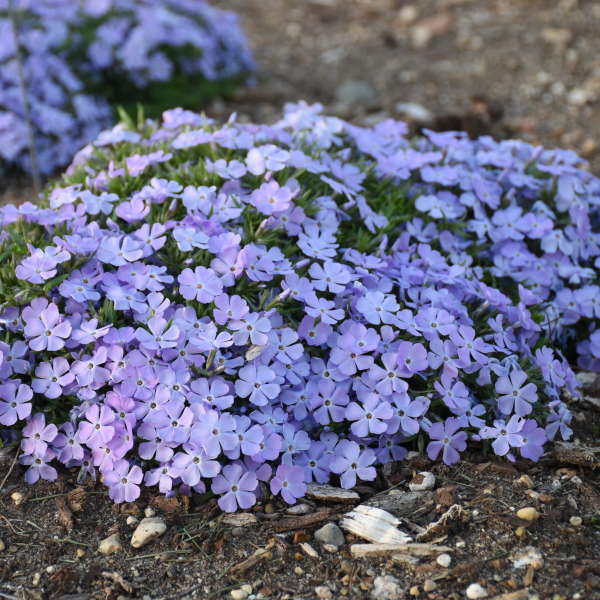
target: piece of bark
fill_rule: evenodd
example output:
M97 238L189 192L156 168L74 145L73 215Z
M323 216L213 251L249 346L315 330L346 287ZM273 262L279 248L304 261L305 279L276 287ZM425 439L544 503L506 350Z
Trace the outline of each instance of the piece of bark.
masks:
M460 504L454 504L436 521L430 524L423 533L417 534L417 540L421 541L425 541L446 533L455 522L465 522L469 517L468 513Z
M600 447L586 447L567 442L555 442L552 454L553 458L559 463L590 468L594 469L600 466Z
M413 540L412 538L397 528L401 521L388 512L382 509L366 505L359 505L344 516L340 523L341 527L357 536L372 542L391 544L404 544Z
M332 518L334 512L330 509L326 509L315 513L293 517L287 517L273 523L272 526L275 531L280 532L289 531L303 528L328 519Z
M233 513L224 515L221 522L226 525L237 527L242 527L251 525L255 524L259 521L254 514L250 513L242 513Z
M433 493L429 491L414 492L410 491L408 492L387 493L384 495L379 495L369 499L364 504L385 510L398 517L408 517L414 514L416 511L433 502Z
M56 498L56 503L58 511L58 520L62 527L64 527L67 531L71 531L73 527L73 515L67 503L65 496L60 496Z
M314 499L324 502L351 502L360 500L359 494L353 491L332 486L310 483L307 487L307 496Z
M429 556L433 554L440 554L446 552L452 552L454 548L432 544L422 543L392 544L384 544L374 543L372 544L354 544L350 546L351 555L356 558L363 558L404 554L410 554L416 556Z
M242 574L263 560L271 558L272 554L271 549L275 546L275 541L271 540L265 547L257 549L249 558L235 565L229 569L230 573Z

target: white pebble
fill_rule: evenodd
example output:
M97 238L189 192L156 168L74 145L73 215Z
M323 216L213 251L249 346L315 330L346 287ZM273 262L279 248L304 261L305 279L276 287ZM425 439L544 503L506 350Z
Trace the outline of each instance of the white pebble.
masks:
M135 548L139 548L145 545L164 534L167 528L165 521L159 517L154 517L150 518L144 518L135 530L131 539L131 545Z
M102 540L99 544L98 548L98 552L102 554L107 555L119 552L122 548L118 533L115 533Z
M482 587L479 583L473 583L468 586L465 593L467 597L471 600L475 600L485 598L489 595L486 589Z
M439 555L436 560L437 564L445 568L449 567L451 563L451 557L449 554L445 553Z
M132 515L129 515L126 520L126 524L131 527L132 527L136 526L139 522L139 519Z
M579 516L572 516L569 520L570 524L576 527L577 527L581 526L583 521L581 517Z

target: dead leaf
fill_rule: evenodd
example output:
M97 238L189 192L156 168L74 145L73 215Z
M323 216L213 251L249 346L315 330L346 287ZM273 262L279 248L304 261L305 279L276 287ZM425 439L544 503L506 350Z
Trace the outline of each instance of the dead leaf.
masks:
M67 531L71 531L73 528L73 522L72 513L69 507L68 507L66 498L63 496L59 496L61 497L56 498L56 503L58 511L58 520L61 526L65 528Z
M132 585L123 578L119 573L115 572L111 572L103 571L102 576L106 578L111 580L121 586L122 589L128 593L132 593L134 589Z
M87 493L83 487L77 487L69 492L67 495L67 501L68 505L72 512L80 512L83 508L83 504L85 500Z

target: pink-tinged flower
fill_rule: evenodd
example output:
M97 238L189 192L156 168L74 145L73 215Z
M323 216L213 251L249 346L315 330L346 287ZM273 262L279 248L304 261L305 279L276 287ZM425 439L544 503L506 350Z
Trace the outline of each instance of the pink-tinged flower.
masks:
M34 484L41 479L49 481L55 481L58 476L56 469L49 464L57 455L50 449L47 449L42 455L32 455L28 454L22 455L19 459L20 464L25 465L29 467L25 474L25 481L30 484Z
M25 323L24 333L29 338L28 342L31 349L35 351L47 350L50 351L56 351L62 349L65 344L65 340L71 333L72 329L71 324L67 321L61 321L61 316L57 307L54 303L49 303L36 317L24 314Z
M127 236L111 236L103 239L100 244L96 253L96 257L100 261L117 267L139 260L144 254L141 243Z
M250 402L257 406L262 406L267 405L269 401L277 397L280 391L280 385L275 382L276 378L275 372L269 368L263 365L250 364L242 368L238 373L239 377L235 384L236 393L243 398L249 397Z
M0 424L7 426L12 426L19 420L26 419L31 413L32 407L31 400L33 396L32 390L28 385L20 383L18 379L5 384L0 385Z
M282 464L278 466L276 473L270 483L270 489L273 494L280 494L286 503L291 504L295 504L298 498L301 498L306 495L307 486L304 480L304 469L300 466L295 466Z
M461 423L459 419L451 417L444 422L439 422L435 423L429 428L428 433L429 437L433 440L427 445L427 454L431 460L435 460L441 451L444 463L450 465L456 463L460 458L459 452L463 451L466 447L467 435L465 431L459 431Z
M267 334L271 331L272 327L270 321L267 317L262 317L257 313L249 313L243 319L231 321L228 325L228 328L236 332L233 337L233 343L237 345L243 345L247 344L249 340L253 344L259 346L266 345L269 339Z
M92 448L108 443L115 436L115 429L113 425L115 418L114 412L108 407L95 404L88 409L85 414L85 419L79 423L78 434L79 439L89 447Z
M215 297L221 294L223 289L223 285L221 281L212 269L200 266L193 271L189 268L184 269L179 276L178 280L180 287L180 292L183 297L188 300L196 300L202 303L209 303L213 301Z
M26 454L32 454L37 456L41 456L45 455L49 443L53 441L56 437L58 432L56 425L52 424L46 425L44 413L36 413L28 422L23 429L23 438L21 441L21 449Z
M176 347L180 332L178 328L174 325L169 325L166 319L156 316L148 320L147 324L149 331L141 327L136 330L136 337L140 343L140 345L148 350L152 350L157 351L166 348L171 348Z
M396 314L400 308L400 306L392 294L388 294L375 290L369 290L356 302L356 308L365 318L370 324L378 325L382 323L387 324L396 324Z
M368 393L360 396L362 405L356 402L351 402L346 408L345 415L348 420L352 421L351 430L353 434L359 437L367 437L371 434L381 434L385 432L388 426L386 421L392 418L393 412L389 403L381 400L378 394L374 393Z
M247 509L254 505L256 501L255 491L258 486L258 481L255 473L248 471L245 472L242 466L238 463L226 465L223 469L222 473L218 475L213 480L211 488L214 494L222 494L218 501L220 508L226 512L235 512L238 508Z
M56 267L58 263L39 249L34 249L32 255L22 260L20 264L16 266L15 273L18 278L34 284L42 284L47 280L55 276L57 272Z
M532 383L524 384L527 380L527 376L525 372L520 370L513 370L509 376L505 376L499 377L495 385L495 390L499 394L498 401L498 407L503 414L508 415L514 411L517 416L521 417L531 413L533 405L537 400L537 387Z
M376 458L375 453L370 449L361 450L360 446L356 442L347 440L342 440L336 447L330 463L330 468L332 472L340 475L340 480L342 487L348 489L356 485L357 476L360 480L371 481L375 479L376 475L376 469L372 466Z
M70 370L70 366L67 360L62 357L56 357L51 362L43 362L38 365L35 370L35 377L32 381L32 387L34 392L38 394L42 394L51 399L57 398L62 394L63 388L74 381L75 375Z
M140 485L143 479L143 473L140 467L136 465L130 467L128 460L120 459L114 463L112 470L103 474L105 484L109 487L109 495L112 500L117 503L128 502L134 502L140 495Z

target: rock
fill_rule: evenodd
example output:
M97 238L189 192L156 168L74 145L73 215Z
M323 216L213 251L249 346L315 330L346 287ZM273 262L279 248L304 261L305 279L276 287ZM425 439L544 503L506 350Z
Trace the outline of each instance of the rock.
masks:
M590 99L590 95L585 89L581 88L573 88L567 95L567 102L574 106L582 106L586 104Z
M20 492L16 491L11 494L11 498L16 507L23 503L24 499L24 495Z
M488 594L487 590L478 583L471 583L467 588L465 593L467 598L471 600L486 598Z
M114 533L103 540L99 543L98 552L105 555L108 555L116 553L122 550L122 547L118 533Z
M331 600L333 599L333 595L329 587L325 586L319 586L315 587L315 593L317 597L321 600Z
M78 558L82 558L85 556L86 552L82 548L78 548L76 551L76 557Z
M346 106L362 106L366 108L371 108L377 105L377 101L378 97L377 92L373 86L368 81L349 79L341 83L337 88L335 92L336 101L341 105Z
M399 490L394 490L388 494L372 497L364 505L371 506L385 510L397 517L403 517L411 515L418 508L420 508L433 500L433 493L429 491L419 492L406 492Z
M322 544L329 544L335 546L336 548L345 544L345 538L343 533L339 527L334 523L329 522L315 532L314 539Z
M359 505L344 516L340 523L342 528L362 538L372 542L383 544L403 544L412 541L412 538L397 528L401 521L387 511L367 505Z
M250 525L256 524L258 521L257 517L251 513L242 513L236 513L228 514L224 515L222 519L222 523L228 525L235 527L244 527Z
M288 508L286 511L287 514L296 515L304 515L313 512L313 507L307 504L303 503L299 503Z
M436 479L432 472L419 472L409 484L409 489L414 492L415 491L424 491L431 490L435 487Z
M305 542L299 544L301 549L310 557L313 558L319 558L319 554L318 553L309 543Z
M1 538L0 541L0 552L2 552L4 551L6 547L4 542Z
M582 518L579 516L572 516L569 520L570 524L573 526L578 527L582 525Z
M426 579L423 584L423 590L426 592L430 592L436 589L437 585L434 581L430 579Z
M519 485L528 489L533 489L534 487L534 483L532 479L527 474L523 474L517 479L515 483Z
M155 516L156 515L156 511L151 507L147 507L144 511L144 516L147 518L151 518Z
M451 557L449 554L445 553L440 555L439 555L436 560L437 564L441 566L442 567L447 568L450 566L451 562Z
M395 577L388 575L383 576L379 576L374 579L374 584L371 593L371 598L374 600L400 600L403 596L403 589L399 580Z
M230 596L235 600L245 600L248 596L252 594L253 590L251 585L245 584L238 588L234 589L230 591Z
M513 568L522 568L531 566L535 568L539 568L543 566L543 556L539 549L532 546L527 546L519 549L510 554L509 558L512 562Z
M163 535L167 528L165 521L160 517L143 518L142 520L134 532L131 539L131 545L135 548L141 548L155 539Z
M127 517L126 522L127 525L133 528L134 527L139 523L139 519L132 515L131 515Z
M394 108L397 114L404 118L408 121L412 121L414 123L431 123L433 120L433 113L422 105L415 102L398 102Z
M360 500L360 496L356 492L327 485L315 484L314 483L307 486L307 496L323 502L350 502Z
M535 521L540 518L540 513L533 507L525 507L517 510L516 515L518 518L528 521Z

